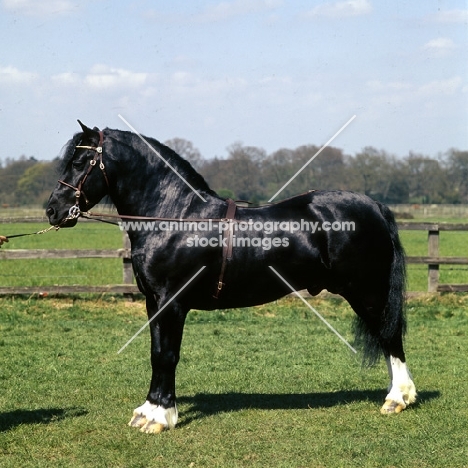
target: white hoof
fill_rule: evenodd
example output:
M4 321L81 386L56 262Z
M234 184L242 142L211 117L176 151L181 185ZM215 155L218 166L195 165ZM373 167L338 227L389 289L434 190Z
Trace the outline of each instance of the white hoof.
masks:
M145 433L159 433L167 429L173 429L177 423L178 417L177 407L167 408L149 403L147 400L143 405L135 409L131 420L129 426L140 428L141 431Z
M387 362L391 382L388 395L386 397L385 402L381 410L381 414L398 414L410 404L415 402L417 394L415 386L406 364L402 362L397 358L390 356Z

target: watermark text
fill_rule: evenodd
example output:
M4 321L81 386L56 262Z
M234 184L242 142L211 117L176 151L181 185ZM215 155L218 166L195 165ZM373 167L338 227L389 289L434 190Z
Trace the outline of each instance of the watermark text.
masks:
M336 231L351 232L355 231L355 221L322 221L324 222L304 220L262 221L250 219L247 221L231 220L215 221L209 218L205 221L176 220L164 221L122 221L118 223L120 230L124 231L165 232L216 232L220 234L229 230L236 232L262 232L267 235L282 232L295 233L300 231L313 233L324 231Z

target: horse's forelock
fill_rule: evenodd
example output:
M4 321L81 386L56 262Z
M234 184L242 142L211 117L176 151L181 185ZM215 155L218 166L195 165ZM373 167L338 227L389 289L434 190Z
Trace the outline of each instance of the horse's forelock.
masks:
M79 132L74 135L64 146L61 151L59 157L59 164L56 170L61 174L63 173L71 160L75 152L75 148L82 139L83 133Z

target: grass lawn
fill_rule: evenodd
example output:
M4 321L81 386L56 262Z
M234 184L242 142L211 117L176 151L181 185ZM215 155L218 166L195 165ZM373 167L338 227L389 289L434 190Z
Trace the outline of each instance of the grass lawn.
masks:
M211 312L191 311L187 322L178 373L179 426L158 436L144 434L126 425L134 408L144 401L150 378L148 331L143 332L121 355L116 352L146 321L143 303L113 298L50 298L44 299L0 298L0 467L7 467L286 467L468 467L468 398L466 390L468 343L468 296L464 295L423 296L408 303L409 331L406 342L408 360L419 392L419 401L399 415L383 416L379 414L388 380L384 362L371 369L361 369L359 360L303 304L293 298L253 308ZM344 300L315 298L310 302L349 341L352 313Z

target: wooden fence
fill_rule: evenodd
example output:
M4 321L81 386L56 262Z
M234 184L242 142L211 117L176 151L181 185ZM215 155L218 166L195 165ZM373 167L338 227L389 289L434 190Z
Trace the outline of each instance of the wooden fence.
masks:
M45 259L96 258L122 258L122 284L98 286L45 286L23 287L0 287L0 295L27 294L31 295L46 292L50 294L95 293L133 294L138 292L134 280L131 262L131 254L128 236L125 234L123 238L123 248L115 250L73 250L51 249L45 250L39 249L19 250L5 249L0 251L0 260L29 259ZM409 230L428 231L428 256L407 256L407 264L428 264L428 292L468 292L468 284L439 284L439 265L468 265L468 257L439 257L439 235L441 231L468 231L468 224L403 223L398 224L400 230Z
M122 258L122 284L110 285L89 286L85 285L65 286L42 286L20 287L0 287L0 295L31 294L41 294L45 292L52 294L91 293L102 293L133 294L138 293L138 289L135 283L132 269L130 244L128 236L124 234L122 248L115 250L81 249L72 250L54 249L0 250L0 260L31 259L73 259L96 258L100 259L111 258Z
M407 263L414 264L428 264L428 292L468 292L468 284L439 284L439 266L443 264L448 265L468 265L468 257L443 257L439 256L439 237L441 231L468 231L468 224L460 224L444 223L440 224L434 223L398 223L399 230L422 230L428 232L428 256L407 256Z

